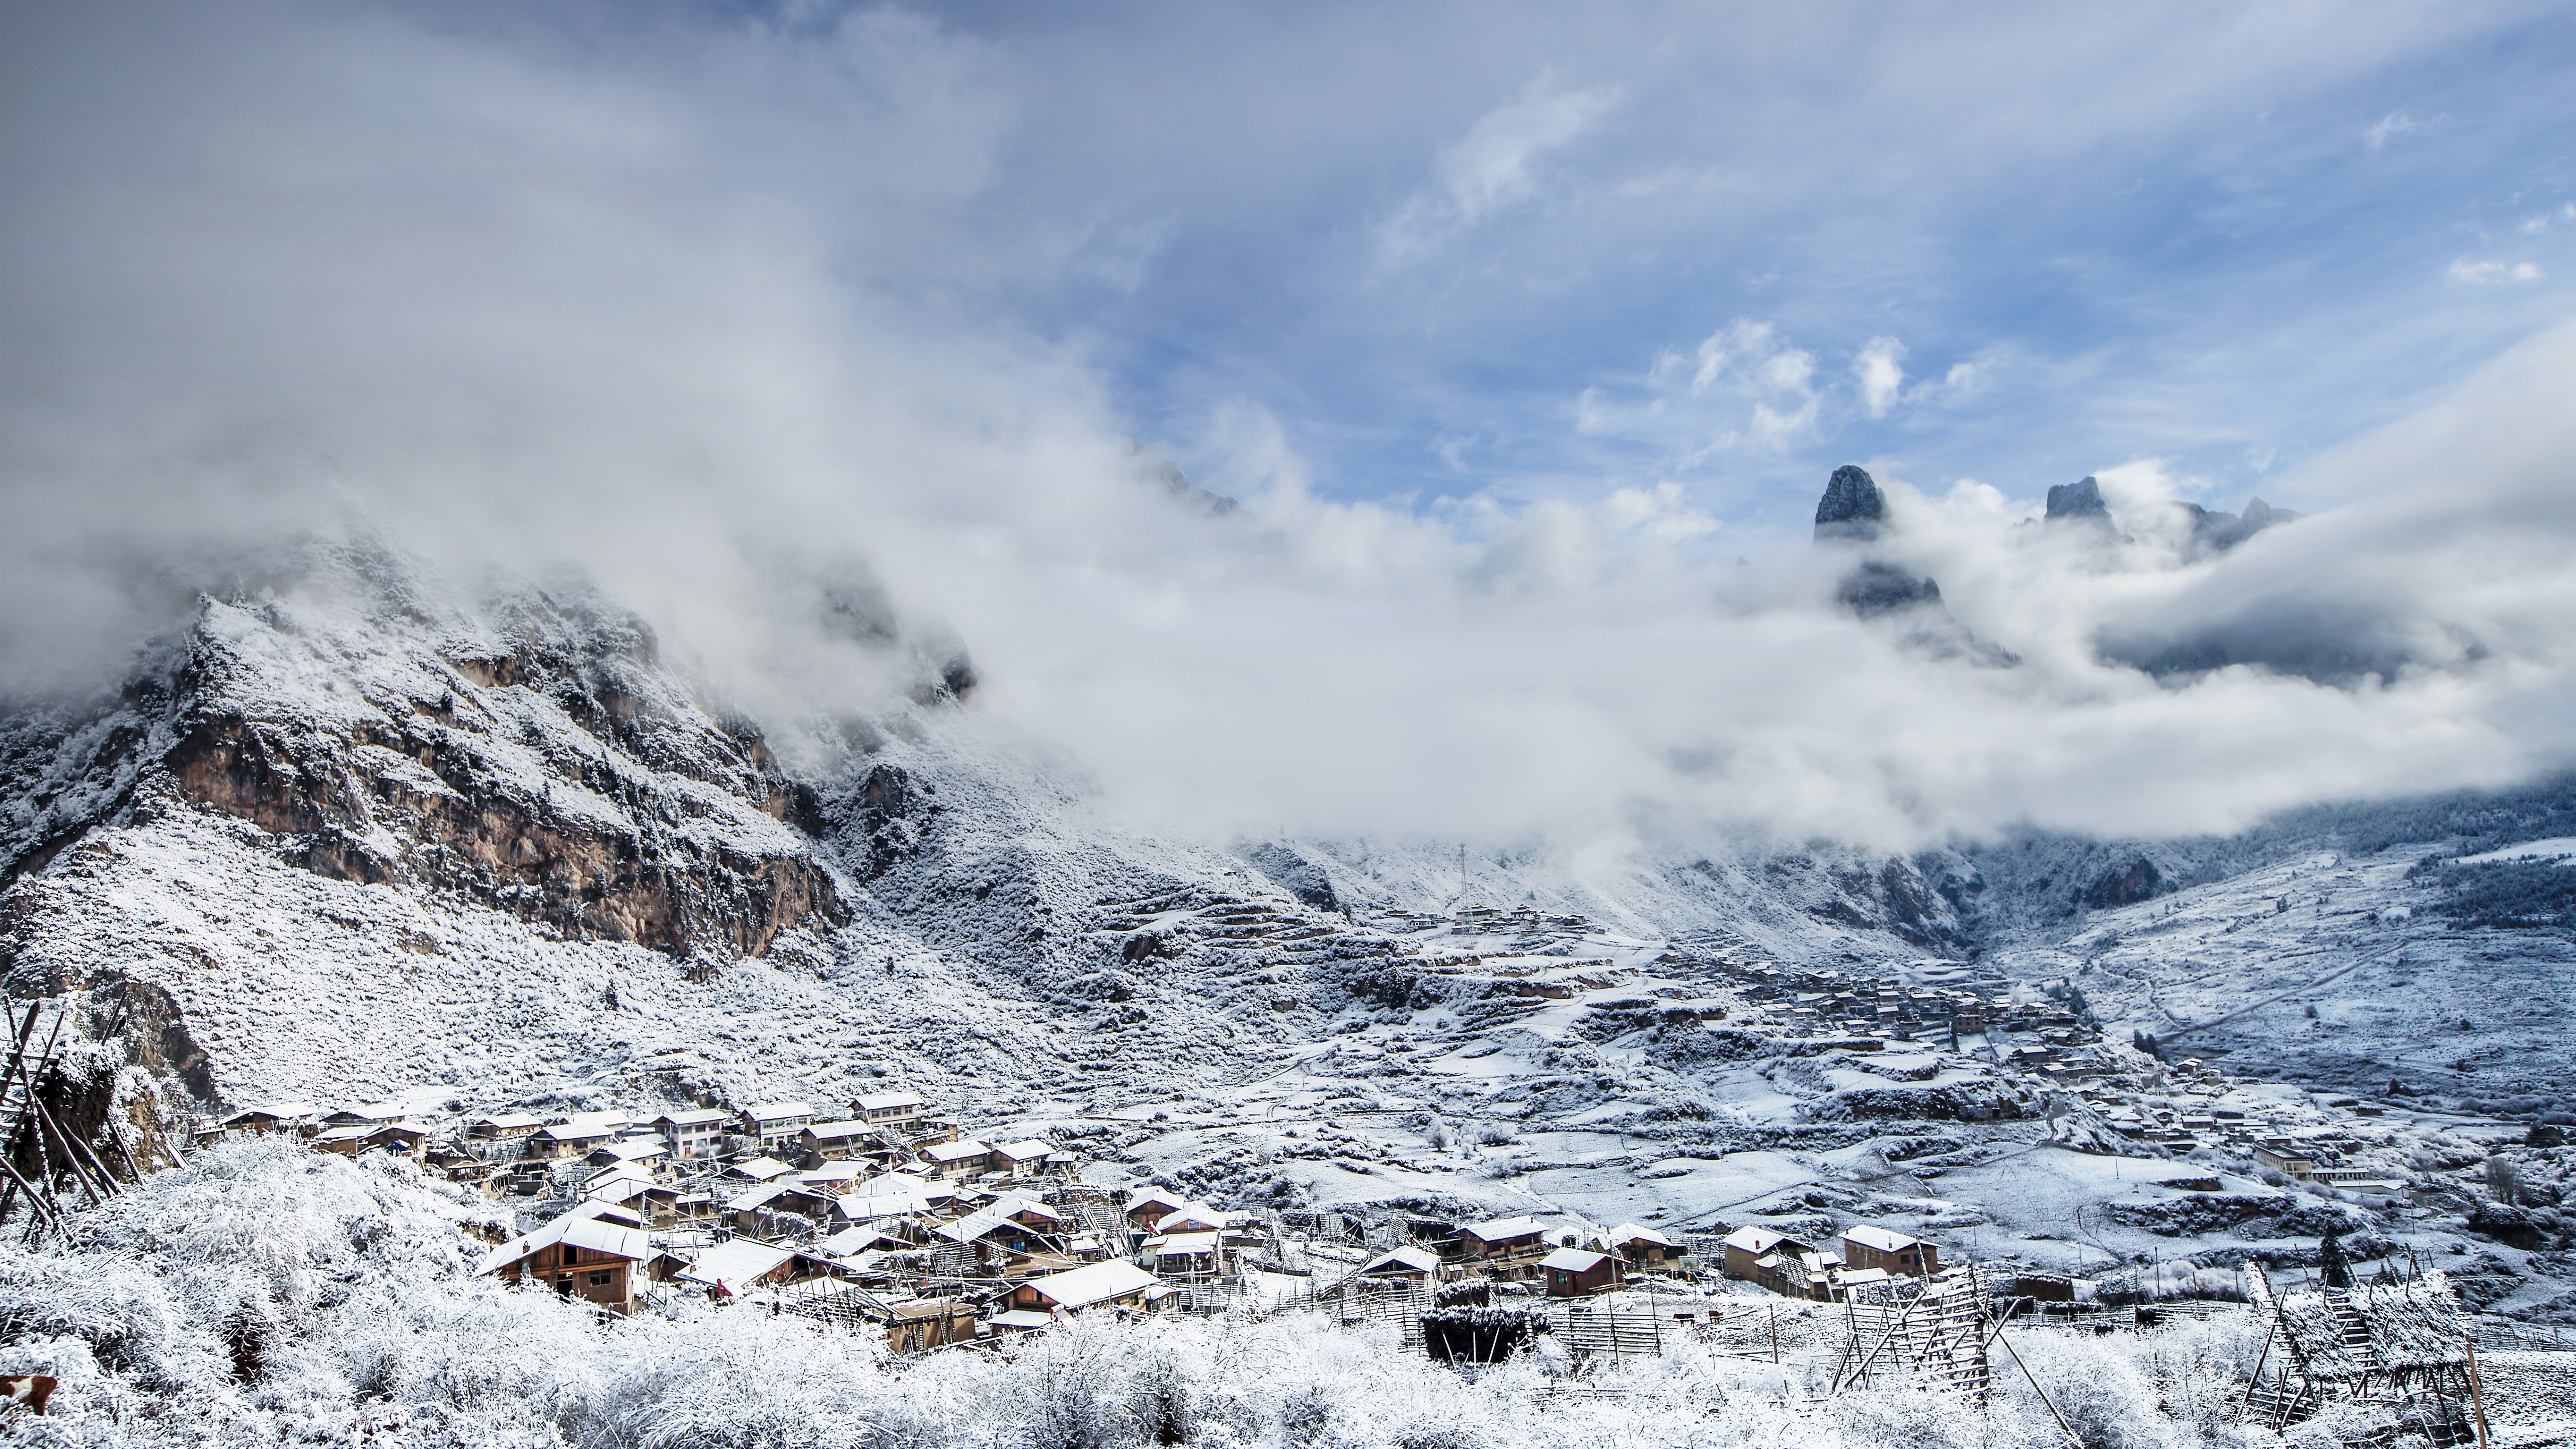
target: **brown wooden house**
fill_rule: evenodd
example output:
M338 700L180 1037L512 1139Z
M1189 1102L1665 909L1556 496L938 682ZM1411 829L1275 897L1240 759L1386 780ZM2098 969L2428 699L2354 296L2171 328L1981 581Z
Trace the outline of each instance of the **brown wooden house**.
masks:
M508 1282L530 1281L547 1284L560 1293L622 1314L632 1310L632 1271L650 1255L646 1233L640 1228L575 1211L496 1249L480 1271Z
M1848 1267L1855 1270L1880 1269L1893 1276L1927 1277L1939 1271L1938 1246L1905 1234L1882 1228L1862 1225L1847 1229L1842 1235L1843 1258Z
M1459 1259L1464 1266L1490 1277L1512 1279L1537 1279L1540 1275L1540 1262L1550 1251L1542 1226L1533 1217L1515 1216L1471 1225L1460 1230L1457 1242Z
M1623 1265L1618 1257L1609 1253L1577 1248L1563 1248L1550 1253L1540 1263L1549 1297L1589 1296L1616 1288L1623 1280Z

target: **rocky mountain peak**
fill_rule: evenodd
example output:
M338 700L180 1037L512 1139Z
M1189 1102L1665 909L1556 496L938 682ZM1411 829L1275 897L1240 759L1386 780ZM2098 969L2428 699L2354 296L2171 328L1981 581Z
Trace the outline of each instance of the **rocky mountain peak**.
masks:
M1844 465L1833 472L1815 513L1815 541L1864 542L1874 541L1885 526L1887 515L1885 495L1867 471L1855 465Z
M2107 523L2111 516L2097 479L2089 475L2073 484L2051 486L2046 495L2046 519L2051 522L2081 519Z

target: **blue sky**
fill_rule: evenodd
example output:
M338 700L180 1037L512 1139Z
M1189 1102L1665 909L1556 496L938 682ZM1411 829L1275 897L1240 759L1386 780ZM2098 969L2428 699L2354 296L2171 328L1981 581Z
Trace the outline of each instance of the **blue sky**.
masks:
M0 8L0 697L88 689L282 537L363 527L457 573L584 574L649 616L680 668L782 732L885 704L889 664L817 624L820 592L873 576L921 639L970 646L986 683L970 716L1064 748L1120 808L1176 828L1635 840L1723 827L1910 845L2037 825L2113 832L2230 830L2295 804L2506 782L2576 761L2576 13L2563 5L1299 4L735 5L578 0L240 0L98 4ZM1889 560L1940 580L1944 621L1854 619L1834 602L1845 558L1806 539L1823 480L1854 460L1893 483ZM2213 558L2177 534L2172 494L2232 509L2253 493L2312 516ZM2018 527L2048 487L2099 471L2120 535ZM1144 484L1138 442L1249 506L1220 519ZM2122 662L2156 653L2238 663L2170 678Z
M1564 496L1672 479L1701 507L1756 533L1792 527L1833 464L1872 458L1934 491L1970 475L2023 499L2096 468L2152 456L2229 508L2281 467L2387 419L2567 311L2576 261L2576 15L2563 6L2382 7L2126 7L1443 7L964 6L936 11L948 28L990 42L1016 111L980 206L986 226L1078 233L1057 270L1010 299L1027 325L1092 351L1136 427L1221 485L1229 478L1223 410L1265 409L1331 497ZM1740 322L1769 325L1772 354L1805 354L1807 384L1779 386L1748 356L1703 379L1700 345ZM1851 368L1874 338L1901 344L1903 383L1872 409Z

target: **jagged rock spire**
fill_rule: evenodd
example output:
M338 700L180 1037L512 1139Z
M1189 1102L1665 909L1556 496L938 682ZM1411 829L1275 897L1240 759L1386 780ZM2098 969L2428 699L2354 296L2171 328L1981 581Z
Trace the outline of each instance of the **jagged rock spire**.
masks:
M1867 471L1854 464L1839 467L1832 475L1815 513L1815 540L1824 541L1868 542L1877 538L1887 518L1884 494Z
M2083 519L2109 520L2109 511L2096 478L2089 475L2074 484L2051 486L2046 496L2046 518L2051 521Z

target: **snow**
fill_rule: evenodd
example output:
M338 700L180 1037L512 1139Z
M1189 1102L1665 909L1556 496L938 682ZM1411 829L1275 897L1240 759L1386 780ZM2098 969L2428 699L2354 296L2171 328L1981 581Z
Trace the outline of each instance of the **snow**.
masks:
M1112 1260L1030 1279L1026 1285L1060 1308L1073 1310L1140 1291L1157 1283L1155 1276L1132 1263L1120 1260Z
M854 1446L895 1441L925 1449L992 1449L1035 1442L1111 1447L1159 1440L1281 1449L1330 1443L1540 1449L1612 1444L1730 1449L1874 1449L1891 1444L2026 1449L2064 1444L2057 1414L2087 1443L2211 1449L2247 1443L2232 1419L2264 1336L2250 1313L2100 1337L2016 1327L1987 1407L1890 1384L1824 1397L1841 1330L1840 1312L1761 1296L1704 1300L1711 1338L1675 1335L1663 1356L1599 1365L1576 1378L1543 1354L1468 1377L1398 1348L1393 1327L1343 1329L1310 1315L1036 1319L1003 1353L948 1352L890 1361L879 1339L739 1306L606 1323L545 1289L511 1289L475 1275L469 1203L400 1162L319 1157L273 1139L218 1147L82 1215L78 1248L0 1248L0 1314L19 1327L0 1355L0 1372L46 1371L63 1381L38 1432L56 1446L401 1445L416 1449L525 1444L610 1449L644 1446ZM2489 1407L2500 1437L2565 1413L2565 1354L2480 1352L2501 1380Z
M2453 863L2463 865L2475 865L2524 860L2545 859L2564 864L2576 859L2576 837L2556 837L2537 840L2457 858Z

